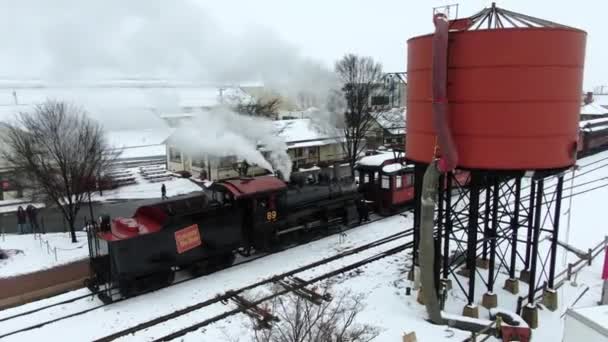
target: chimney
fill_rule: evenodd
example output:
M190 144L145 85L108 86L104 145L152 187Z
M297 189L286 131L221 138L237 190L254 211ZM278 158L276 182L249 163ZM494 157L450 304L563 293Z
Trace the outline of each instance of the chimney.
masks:
M584 99L584 105L587 105L593 102L593 93L591 92L587 92Z

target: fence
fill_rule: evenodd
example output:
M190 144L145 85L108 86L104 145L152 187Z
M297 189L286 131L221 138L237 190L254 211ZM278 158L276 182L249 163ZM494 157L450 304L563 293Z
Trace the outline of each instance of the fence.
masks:
M604 240L597 244L595 247L588 250L586 258L582 258L573 263L569 263L566 269L563 270L555 276L555 291L572 279L572 277L577 275L584 267L592 265L592 261L605 250L605 247L608 246L608 235ZM534 301L541 300L543 295L542 291L546 288L547 284L546 281L543 285L534 289ZM516 312L521 315L521 310L523 306L528 304L528 301L527 297L518 297Z

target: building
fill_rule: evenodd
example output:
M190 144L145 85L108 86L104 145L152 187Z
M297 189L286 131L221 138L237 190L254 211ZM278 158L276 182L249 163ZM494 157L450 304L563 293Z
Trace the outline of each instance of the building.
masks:
M372 113L374 119L369 128L366 134L367 149L377 149L381 147L387 147L403 149L405 148L406 121L405 114L405 107L401 108L394 108L390 110Z
M608 117L608 93L599 93L587 92L583 97L583 101L581 107L580 120L583 121L598 119Z
M327 165L344 160L345 156L342 147L343 139L337 130L326 130L310 119L295 119L291 120L281 120L273 121L273 129L276 135L283 138L287 146L287 152L292 161L292 170L296 171L322 165ZM239 173L236 168L241 160L235 156L215 157L204 155L197 156L187 155L171 142L171 137L167 142L167 166L169 170L176 172L190 172L194 177L215 180L227 179L238 177ZM255 176L268 173L267 171L255 166L250 166L247 173L248 176ZM264 156L269 152L264 151L263 146L258 146Z
M601 341L608 342L608 305L601 305L599 306L595 306L583 308L570 308L566 310L564 328L563 342L567 342L590 341L599 342Z
M140 129L118 130L108 131L106 135L109 145L118 153L116 163L130 166L134 166L148 164L164 164L166 160L166 149L165 142L175 129L160 127L153 129Z

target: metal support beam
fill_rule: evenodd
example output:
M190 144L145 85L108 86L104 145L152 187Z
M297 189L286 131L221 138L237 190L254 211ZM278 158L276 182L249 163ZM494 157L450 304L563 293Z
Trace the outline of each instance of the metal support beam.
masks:
M537 182L536 191L536 196L534 212L533 234L532 247L530 258L530 275L529 284L528 303L534 305L534 298L536 283L536 275L538 256L538 244L539 240L542 210L544 183L544 179L540 178Z
M518 231L520 223L519 220L519 213L521 194L521 177L517 177L515 180L515 198L514 209L511 224L512 237L511 242L511 256L510 261L509 276L511 279L515 279L516 263L518 239Z
M482 258L483 260L487 260L488 256L487 254L488 250L488 244L487 240L489 231L490 211L491 189L489 180L489 176L486 176L485 183L486 184L485 188L485 192L484 225L484 229L483 233L484 237L483 243Z
M534 205L535 201L536 183L532 178L531 183L529 201L528 221L526 245L526 250L524 264L524 269L529 269L530 265L530 258L532 238L532 230L534 218Z
M548 287L554 289L555 268L556 260L557 247L559 234L559 227L561 211L561 205L563 186L563 175L560 175L558 179L555 202L554 227L551 244L551 253L550 257Z
M420 237L420 227L421 205L421 196L424 173L427 165L416 163L414 171L414 190L415 195L414 216L413 239L414 245L412 257L412 272L415 266L418 266L418 253Z
M488 292L493 292L495 269L496 248L497 238L498 222L498 218L499 192L500 189L499 184L499 176L494 176L492 181L493 185L492 194L492 215L491 213L492 221L491 226L489 232L490 242L489 240L490 248L489 270L488 273Z
M477 172L471 171L470 194L469 202L470 201L469 213L468 232L467 255L467 269L469 273L469 285L467 299L469 305L473 305L474 301L475 289L476 265L476 257L478 219L480 184L480 176Z

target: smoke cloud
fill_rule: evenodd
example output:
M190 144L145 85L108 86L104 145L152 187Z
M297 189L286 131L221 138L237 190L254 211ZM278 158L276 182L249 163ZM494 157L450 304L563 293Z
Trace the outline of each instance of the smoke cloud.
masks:
M283 139L277 136L273 121L241 115L225 109L218 109L213 111L197 113L193 120L183 124L173 133L171 143L190 156L198 156L207 155L213 157L221 157L235 155L251 164L255 164L270 171L279 170L287 180L291 172L291 160L287 152L287 147ZM261 145L264 150L269 152L268 161L257 148Z
M250 27L242 32L229 32L216 22L213 17L193 1L137 0L80 1L72 0L24 0L11 3L0 12L0 39L3 43L0 59L0 79L34 79L62 83L76 83L111 79L144 78L206 82L212 84L260 81L295 99L303 92L320 104L324 103L327 90L335 84L335 77L323 65L301 55L298 50L271 31L260 27Z

